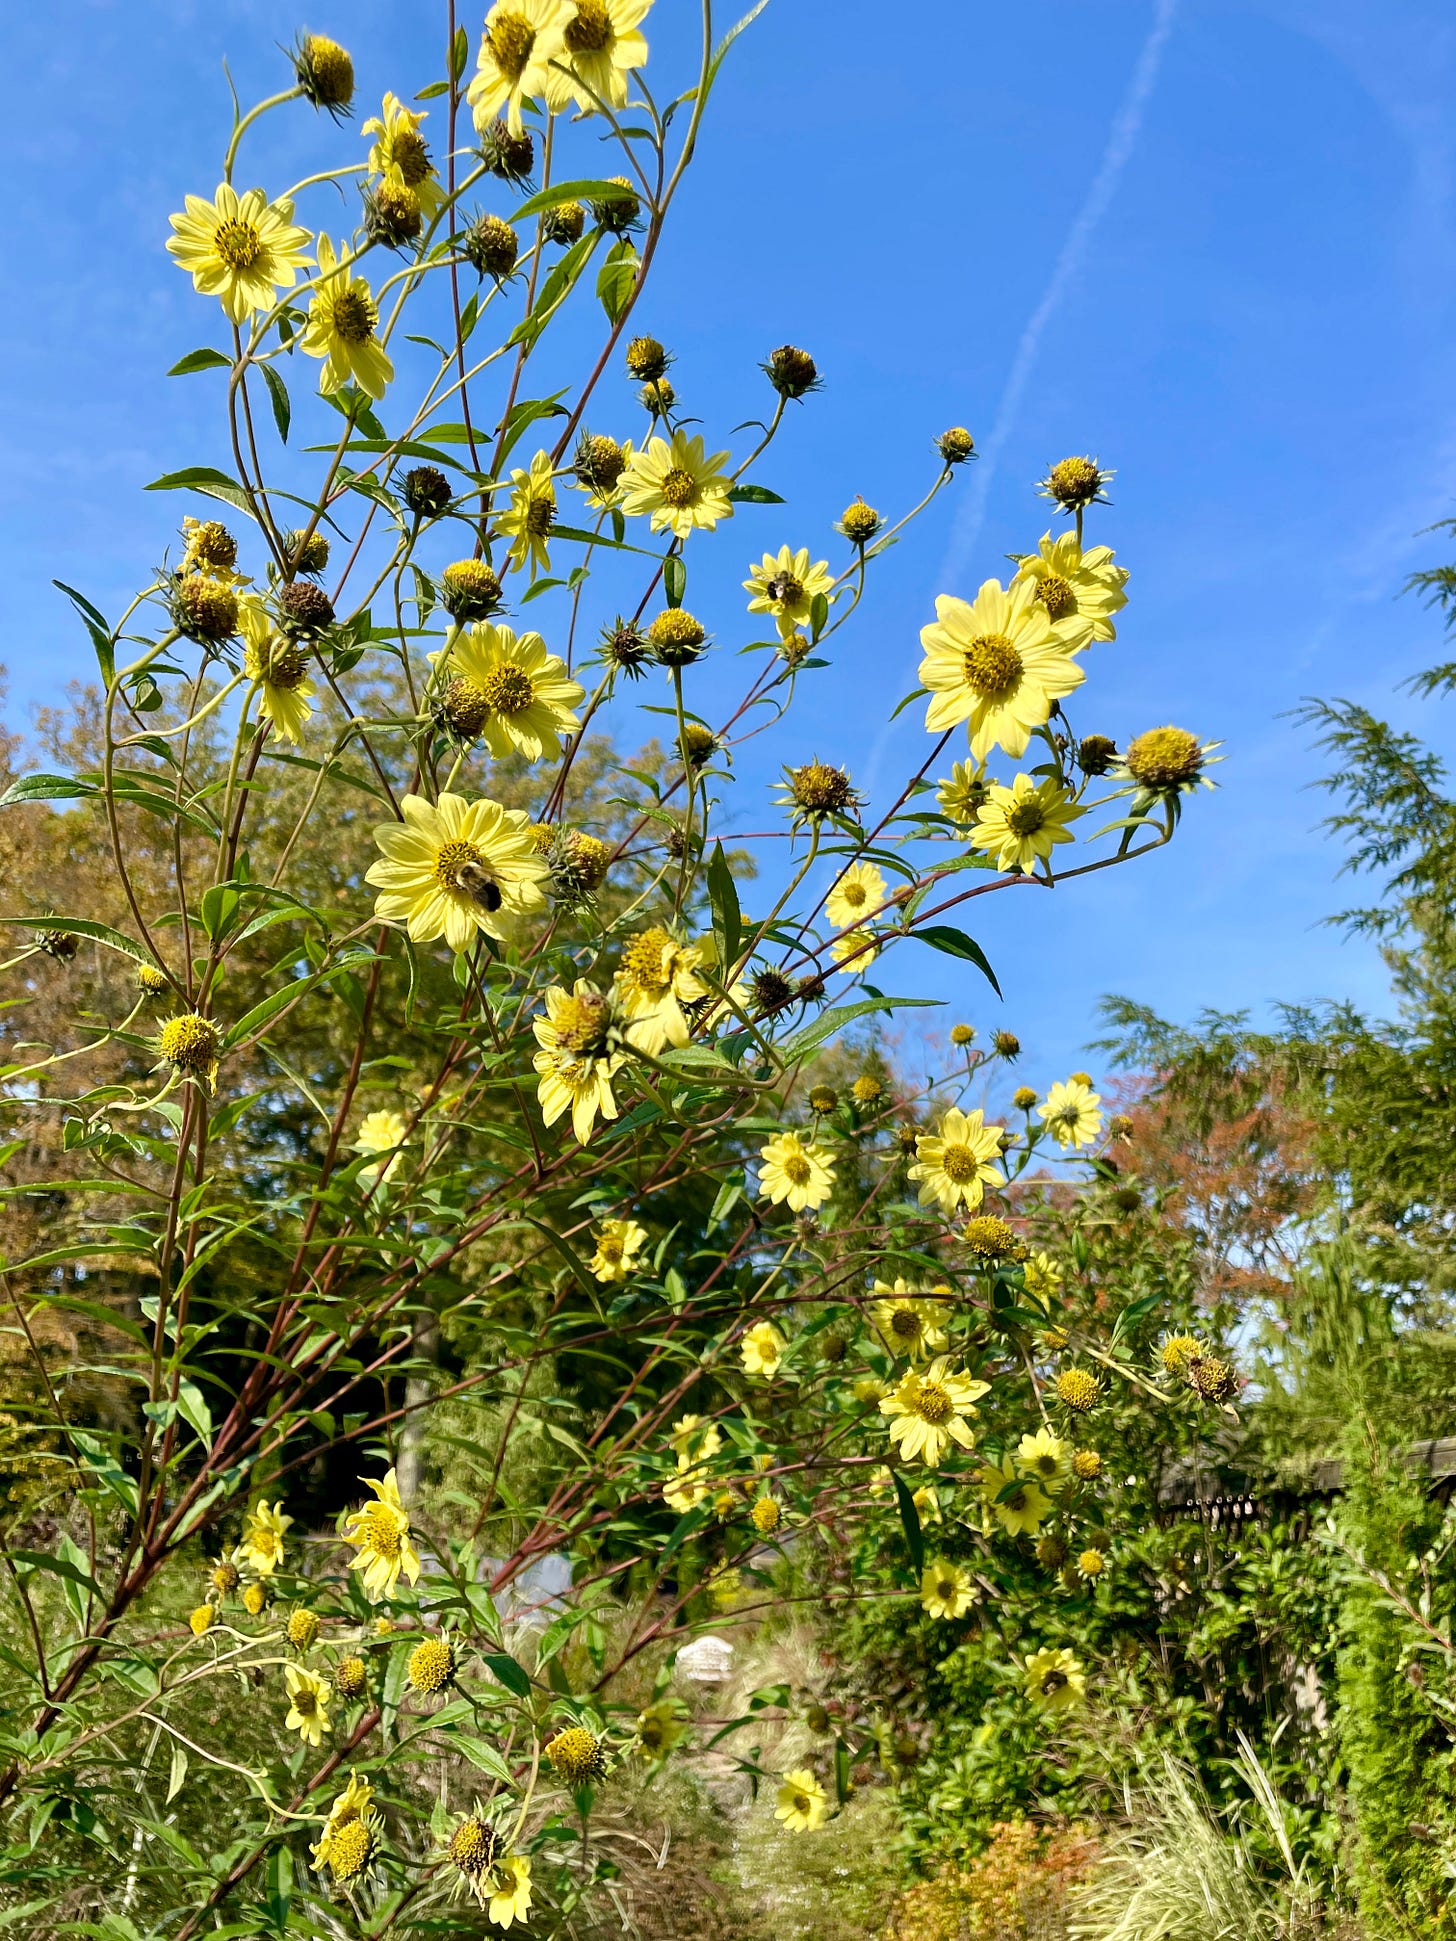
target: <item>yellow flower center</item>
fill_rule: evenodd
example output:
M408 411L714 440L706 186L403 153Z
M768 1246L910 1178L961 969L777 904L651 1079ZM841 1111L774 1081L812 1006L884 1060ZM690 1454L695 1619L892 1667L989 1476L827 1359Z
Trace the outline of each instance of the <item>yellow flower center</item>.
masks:
M216 1057L220 1040L217 1028L212 1022L196 1014L184 1014L170 1020L163 1026L159 1041L160 1056L180 1070L194 1072L206 1071Z
M293 1694L293 1707L303 1718L311 1718L318 1709L317 1694L310 1688L306 1687Z
M369 1861L373 1843L370 1829L361 1817L351 1817L333 1830L329 1838L328 1863L333 1877L337 1880L353 1879Z
M604 1264L615 1265L620 1263L624 1256L624 1244L621 1238L615 1235L604 1235L599 1238L597 1246L597 1254Z
M791 1793L789 1805L792 1811L799 1814L807 1814L810 1806L810 1800L808 1795L796 1789Z
M634 938L624 952L620 971L624 982L642 994L659 995L670 991L672 980L672 957L671 940L667 932L659 927L653 927Z
M867 901L867 891L860 881L852 881L841 886L840 892L842 899L854 909L861 909Z
M1019 802L1005 814L1007 827L1013 834L1023 837L1034 834L1044 826L1046 819L1045 807L1036 797L1030 797Z
M452 1836L448 1848L448 1857L461 1872L472 1878L484 1872L493 1860L496 1842L492 1830L479 1819L472 1816L463 1820Z
M604 1045L609 1008L605 998L593 996L570 996L562 1002L553 1021L559 1047L579 1056L600 1051Z
M1054 1670L1047 1673L1042 1680L1040 1688L1044 1696L1051 1696L1066 1686L1068 1682L1066 1674L1059 1670Z
M480 681L479 686L489 708L500 714L514 714L526 710L535 700L535 688L528 674L517 666L507 664L492 668Z
M216 228L213 241L216 252L229 269L236 273L245 272L253 267L262 252L262 241L260 233L252 224L236 217L223 220Z
M808 1159L801 1154L795 1153L785 1158L781 1163L781 1169L785 1177L796 1187L807 1185L812 1177L812 1169Z
M554 497L542 494L531 497L524 514L525 531L533 537L542 538L548 536L555 522L556 512Z
M687 507L693 502L697 492L697 484L692 474L681 467L674 466L668 470L661 480L659 491L663 502L672 509L681 509Z
M1077 600L1071 584L1062 576L1048 573L1039 577L1035 589L1034 598L1044 605L1050 619L1055 620L1077 610Z
M350 285L336 292L328 302L327 315L332 332L347 344L360 345L370 340L376 328L378 315L376 306L361 286Z
M502 892L487 870L484 858L474 845L466 841L450 840L442 843L438 849L434 872L435 880L452 895L462 896L489 912L500 910L503 901Z
M519 82L535 46L536 31L529 20L521 14L506 11L493 19L486 33L491 55L501 75L514 84Z
M968 1183L977 1177L978 1163L975 1155L969 1147L963 1144L946 1144L943 1150L941 1164L943 1172L951 1182L958 1185Z
M249 649L245 656L246 672L267 685L288 692L295 690L304 680L307 670L307 658L299 648L281 639L270 640L261 650Z
M975 638L963 655L964 676L967 684L986 700L1001 700L1013 692L1023 672L1022 658L1010 639L1000 634L987 634Z
M412 188L418 187L431 173L431 163L427 147L422 137L414 130L396 130L390 145L391 160L406 185Z
M784 572L777 575L769 581L767 589L770 595L775 601L784 606L792 606L802 601L805 594L803 583L791 573Z
M954 1405L949 1393L941 1384L934 1382L924 1382L919 1387L916 1402L916 1411L922 1420L932 1425L943 1423L954 1414Z
M890 1322L890 1331L893 1336L902 1341L913 1342L918 1341L923 1331L923 1324L920 1317L911 1309L898 1309L893 1312Z
M607 48L614 38L613 25L604 0L578 0L575 15L565 28L564 39L567 50L573 54L598 53Z
M1027 1500L1025 1490L1019 1486L1010 1494L999 1499L1000 1506L1006 1510L1019 1513L1025 1509Z
M958 1587L956 1581L949 1577L942 1577L937 1580L936 1587L937 1597L944 1602L950 1602L954 1600Z
M393 1560L401 1554L401 1534L397 1519L384 1504L376 1502L367 1506L361 1515L361 1530L363 1546L386 1560Z
M1057 1458L1048 1453L1043 1453L1035 1457L1031 1465L1036 1473L1043 1477L1053 1478L1059 1473L1059 1463Z

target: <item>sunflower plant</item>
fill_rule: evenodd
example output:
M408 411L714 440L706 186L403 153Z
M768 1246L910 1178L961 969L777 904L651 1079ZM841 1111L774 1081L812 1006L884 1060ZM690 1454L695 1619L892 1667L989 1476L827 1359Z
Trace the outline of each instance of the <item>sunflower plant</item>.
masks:
M985 894L1099 871L1167 844L1212 749L1183 729L1078 738L1070 714L1127 601L1127 572L1082 533L1109 476L1090 458L1062 460L1043 484L1059 523L999 581L910 617L884 705L924 709L924 758L874 807L794 726L883 553L976 456L959 426L933 441L920 503L886 516L855 495L831 533L736 542L741 514L783 505L758 474L821 376L796 345L768 354L761 423L691 433L638 312L730 43L705 0L697 71L649 84L649 0L496 0L479 33L441 32L443 72L408 105L391 91L355 134L352 57L321 34L300 37L279 91L232 118L211 195L181 184L169 247L211 331L173 375L213 391L215 442L151 489L184 495L178 542L115 621L73 593L99 662L93 761L15 780L3 800L35 854L66 852L69 908L12 908L5 1146L12 1402L25 1473L4 1515L3 1892L82 1934L436 1933L488 1924L554 1933L623 1863L593 1800L697 1746L673 1665L698 1632L755 1623L789 1595L798 1560L886 1518L908 1544L900 1596L953 1620L977 1591L960 1561L927 1555L921 1513L1026 1532L1097 1473L1073 1468L1074 1430L1114 1384L1160 1401L1114 1333L1058 1331L1057 1270L1024 1239L1017 1195L1042 1162L1100 1167L1108 1128L1086 1074L988 1117L985 1088L1018 1053L1012 1034L952 1033L946 1071L909 1087L867 1061L854 1034L915 1000L873 987L915 936L995 983L981 947L948 916ZM820 1770L739 1757L787 1836L823 1837L847 1791L845 1746ZM772 733L785 761L770 830L725 849L736 753ZM309 111L333 118L334 165L258 187L250 136L267 116L275 156ZM1056 1713L1082 1702L1090 1672L1050 1642L1005 1674ZM686 604L707 546L735 546L747 600L705 619ZM577 377L537 376L567 313L593 344ZM701 664L742 650L739 696L711 712Z

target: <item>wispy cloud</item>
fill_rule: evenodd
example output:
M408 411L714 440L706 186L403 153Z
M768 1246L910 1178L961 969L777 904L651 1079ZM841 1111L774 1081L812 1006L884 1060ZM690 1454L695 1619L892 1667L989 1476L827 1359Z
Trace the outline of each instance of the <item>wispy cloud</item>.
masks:
M1080 270L1093 237L1112 200L1139 135L1176 14L1178 0L1157 0L1154 21L1142 48L1122 102L1112 122L1100 165L1059 253L1046 288L1022 332L991 432L982 447L966 499L953 528L937 584L940 589L953 586L972 552L982 526L999 458L1016 421L1046 328Z

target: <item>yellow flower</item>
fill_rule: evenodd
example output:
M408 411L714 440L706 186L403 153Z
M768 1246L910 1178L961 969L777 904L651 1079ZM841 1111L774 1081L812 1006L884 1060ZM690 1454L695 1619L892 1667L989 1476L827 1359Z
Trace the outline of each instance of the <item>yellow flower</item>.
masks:
M927 1563L921 1577L921 1601L923 1609L932 1617L938 1619L957 1619L963 1616L975 1600L975 1587L969 1572L959 1565L943 1558Z
M1026 1657L1023 1673L1026 1689L1034 1704L1043 1711L1059 1713L1079 1705L1085 1697L1086 1683L1084 1670L1072 1652L1065 1649L1041 1648Z
M491 754L502 759L517 751L531 762L559 753L561 735L576 730L580 724L575 709L584 698L584 689L570 677L562 660L548 651L539 632L517 635L508 627L482 622L459 635L450 650L445 671L469 684L466 698L484 710L479 731Z
M1085 648L1093 640L1106 641L1116 638L1112 618L1126 603L1127 570L1114 565L1112 550L1102 545L1083 551L1073 530L1054 539L1049 531L1040 542L1038 554L1021 557L1011 587L1030 582L1036 601L1045 609L1055 635L1073 649Z
M496 1831L483 1817L477 1801L474 1813L462 1817L453 1830L445 1847L445 1855L457 1872L456 1891L469 1890L483 1906L491 1893L499 1841Z
M281 1499L270 1506L267 1501L261 1501L248 1512L241 1539L234 1552L236 1560L260 1577L270 1576L284 1560L284 1533L294 1520L281 1512Z
M934 1487L926 1485L912 1492L912 1500L922 1524L940 1524L943 1520L939 1495Z
M1046 1489L1056 1489L1066 1482L1071 1474L1073 1454L1072 1446L1054 1434L1050 1429L1044 1427L1033 1433L1022 1434L1016 1452L1016 1466L1024 1474L1034 1479Z
M937 786L936 799L941 812L953 821L967 828L974 825L995 781L984 774L982 763L953 763L951 776Z
M277 631L261 599L247 595L238 602L238 625L244 641L244 671L257 685L260 714L269 720L280 740L296 744L312 711L308 702L317 690L306 674L308 663L304 649Z
M748 1374L772 1378L778 1368L786 1347L784 1337L773 1323L765 1321L756 1324L743 1335L740 1345L743 1367Z
M1100 1550L1090 1547L1081 1552L1076 1561L1077 1572L1086 1583L1094 1583L1106 1570L1106 1558Z
M547 1016L533 1020L533 1030L541 1048L532 1060L538 1076L538 1097L545 1125L550 1126L569 1109L575 1135L580 1145L588 1143L598 1114L609 1121L619 1116L611 1080L626 1061L625 1053L614 1047L610 1001L587 980L578 980L571 994L556 986L546 992Z
M699 947L682 945L659 925L632 936L625 949L614 982L626 1019L626 1034L632 1046L655 1058L669 1045L680 1048L688 1043L689 1027L681 1007L709 994L696 972L702 956Z
M1074 841L1067 825L1087 812L1049 777L1039 781L1024 773L1017 775L1010 787L993 783L970 837L971 847L994 855L997 870L1031 873L1037 861L1048 861L1055 846Z
M392 1593L402 1573L412 1585L418 1580L421 1564L410 1538L410 1521L399 1495L396 1471L392 1467L382 1479L363 1479L378 1499L351 1513L343 1534L344 1541L356 1547L357 1553L350 1567L362 1571L361 1582L369 1602L377 1603Z
M663 1498L668 1507L680 1514L685 1514L699 1505L709 1493L710 1483L702 1472L702 1463L686 1461L680 1458L675 1476L662 1485Z
M366 1154L390 1153L392 1157L361 1168L358 1177L365 1185L388 1184L401 1163L404 1154L400 1150L407 1137L408 1125L403 1115L394 1110L377 1110L366 1114L359 1127L353 1151Z
M634 452L623 473L621 507L628 516L651 516L651 532L669 530L684 539L697 528L711 530L719 521L733 516L729 494L732 482L721 470L727 451L706 456L703 437L676 430L670 442L656 436L641 451Z
M863 969L877 956L877 948L862 948L869 934L864 928L852 929L885 905L888 893L885 879L879 869L871 863L855 862L841 874L826 897L825 906L826 916L836 929L847 934L835 940L831 948L837 958L854 950L856 964Z
M503 116L512 135L522 133L522 103L542 97L552 81L550 62L561 55L564 15L560 0L496 0L486 17L475 73L466 92L477 132L484 136L497 116Z
M543 883L549 872L534 843L527 814L484 799L471 802L446 792L433 804L415 794L401 799L402 822L375 829L374 838L384 856L368 870L365 880L380 889L374 913L387 922L404 923L412 940L426 943L442 936L454 952L467 950L477 930L503 941L517 919L544 906Z
M707 1459L718 1453L723 1445L722 1435L717 1425L698 1414L688 1413L678 1418L669 1433L669 1441L680 1462L694 1456L699 1459Z
M829 596L835 583L825 560L811 564L809 548L801 548L795 553L785 543L776 556L765 552L759 565L750 569L750 577L742 583L751 596L748 606L749 613L768 613L774 615L781 637L789 638L797 626L809 626L813 601L819 595Z
M831 1196L835 1180L835 1164L811 1143L805 1144L795 1132L785 1132L765 1143L759 1153L759 1191L774 1204L785 1203L794 1212L817 1209Z
M908 1169L908 1178L920 1182L919 1203L923 1206L938 1204L946 1214L953 1214L961 1204L970 1209L980 1205L986 1183L1001 1184L1001 1173L992 1162L1000 1153L1000 1128L986 1126L980 1108L966 1114L954 1108L945 1114L935 1135L919 1134L916 1143L917 1162Z
M1002 1466L988 1463L978 1478L985 1501L1009 1535L1034 1534L1051 1510L1051 1503L1037 1483L1022 1476L1010 1462Z
M791 1832L817 1831L828 1816L827 1794L810 1769L792 1769L783 1774L774 1815Z
M882 1297L873 1307L871 1317L877 1331L891 1353L917 1360L935 1355L947 1346L946 1336L940 1324L944 1311L940 1305L924 1299L903 1280L897 1279L892 1287L877 1280L872 1290Z
M647 1230L631 1220L603 1220L596 1239L596 1250L588 1265L597 1280L604 1284L624 1282L635 1267L636 1258L648 1238Z
M230 184L219 185L212 203L190 194L185 200L185 213L169 217L175 234L166 245L182 268L190 272L198 292L218 296L229 319L241 326L252 312L271 309L278 290L294 287L299 269L308 265L309 232L293 225L293 205L287 198L268 204L261 189L250 189L239 196Z
M973 604L944 594L936 599L937 620L920 631L926 655L919 670L920 683L932 691L925 726L934 734L966 721L972 754L981 762L997 744L1015 759L1025 753L1031 730L1047 721L1053 702L1072 692L1086 677L1066 644L1054 635L1044 607L1037 603L1029 580L1007 591L993 578L984 582Z
M681 1701L667 1698L655 1702L644 1709L637 1719L637 1748L646 1756L655 1758L665 1755L681 1740L688 1728Z
M879 1402L881 1413L891 1418L888 1432L905 1460L920 1456L929 1468L937 1466L949 1440L969 1451L974 1443L965 1421L979 1398L989 1392L989 1385L953 1370L947 1357L935 1359L922 1374L911 1367L901 1378L894 1390Z
M549 571L549 536L556 519L557 503L550 454L540 450L533 459L529 469L513 468L511 475L511 496L508 510L495 516L496 531L513 540L508 557L512 568L521 569L529 562L533 575Z
M189 1616L189 1626L194 1636L200 1638L212 1627L216 1617L215 1609L211 1603L203 1603L192 1610Z
M392 362L377 339L378 309L366 280L356 277L336 256L330 239L321 232L316 241L319 274L314 280L308 320L298 340L303 352L323 360L319 389L326 395L337 391L353 380L371 399L381 399L394 374Z
M323 1732L329 1727L328 1706L333 1694L329 1684L321 1677L302 1667L290 1664L284 1667L285 1682L291 1703L284 1722L286 1730L296 1730L305 1743L316 1748L320 1746Z
M384 95L381 116L364 121L362 133L376 138L366 161L370 171L381 178L403 185L413 191L422 215L428 222L443 205L444 194L419 129L426 114L407 109L392 92Z
M546 81L546 102L552 112L561 112L572 100L582 112L589 112L605 103L617 110L627 103L629 73L647 64L648 44L638 28L652 0L564 0L562 50Z
M343 1791L334 1799L318 1841L311 1843L312 1867L318 1871L331 1861L335 1836L342 1827L365 1819L370 1814L373 1798L373 1787L366 1781L351 1775Z
M1050 1087L1046 1100L1037 1108L1038 1114L1063 1148L1079 1149L1094 1142L1101 1131L1103 1120L1100 1110L1100 1096L1077 1074L1068 1081L1055 1083Z
M522 1855L508 1854L494 1866L487 1915L493 1923L507 1930L515 1920L524 1921L529 1913L532 1903L530 1858Z
M1046 1252L1036 1251L1023 1265L1023 1279L1027 1292L1042 1299L1048 1299L1056 1293L1064 1278L1062 1268Z

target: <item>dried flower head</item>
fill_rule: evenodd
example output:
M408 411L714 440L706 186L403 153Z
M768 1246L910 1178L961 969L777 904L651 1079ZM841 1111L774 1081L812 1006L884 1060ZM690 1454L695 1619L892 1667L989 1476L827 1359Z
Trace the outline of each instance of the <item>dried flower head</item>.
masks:
M821 388L822 382L814 359L808 352L786 343L775 349L761 368L778 394L785 399L800 399L811 391Z
M519 252L519 241L516 231L508 221L493 214L485 214L478 217L461 238L461 248L467 260L481 277L488 275L499 281L508 278L514 270Z
M624 177L607 178L620 189L620 193L609 197L595 198L590 201L591 214L598 225L614 234L624 234L636 225L640 217L641 206L639 196L628 179Z
M294 50L293 59L298 86L312 104L327 111L337 120L349 114L354 91L355 81L353 62L347 51L336 42L322 35L308 34L300 37Z
M578 483L598 498L608 498L616 488L627 460L627 454L616 440L601 434L584 434L578 444L572 472Z
M524 185L530 178L534 165L534 143L530 131L524 128L514 133L506 121L498 119L487 127L479 142L481 160L489 173L516 186Z
M170 617L177 630L186 637L202 644L216 644L231 638L237 631L240 610L238 596L230 583L203 573L187 573L173 579L168 601Z
M449 481L443 472L431 465L420 465L411 469L404 478L402 495L407 509L420 519L434 519L446 510L453 496Z
M334 623L335 613L331 599L322 588L309 579L297 579L280 585L276 595L280 626L290 640L317 639Z
M975 453L974 439L968 430L962 427L952 427L941 433L936 442L938 451L946 465L951 466L960 464L972 458Z
M1092 777L1100 777L1108 772L1117 758L1116 742L1109 736L1094 734L1082 738L1077 747L1077 763L1085 775Z
M330 555L330 544L326 535L317 531L307 533L302 529L288 532L283 541L284 554L294 572L315 575L322 573L328 566Z
M585 211L581 203L573 200L556 205L542 216L542 233L545 240L559 246L568 247L581 240L585 227Z

